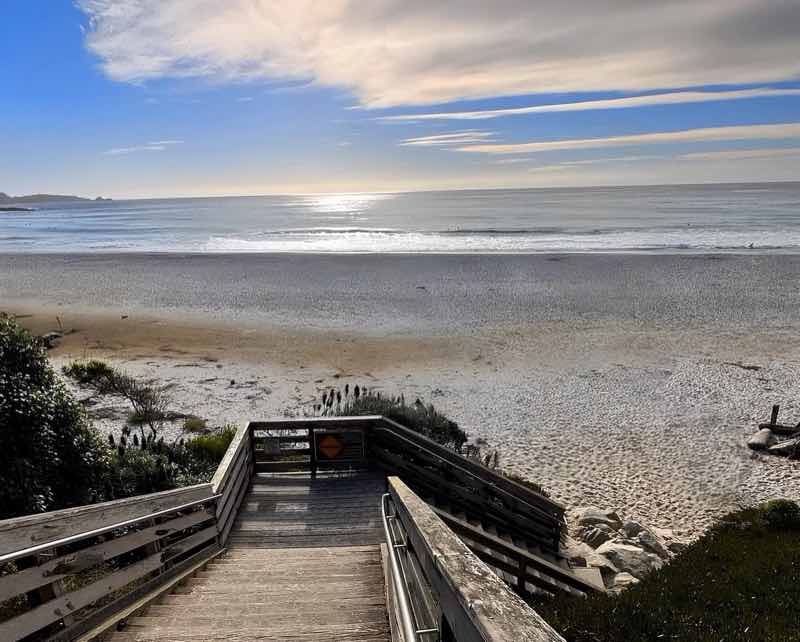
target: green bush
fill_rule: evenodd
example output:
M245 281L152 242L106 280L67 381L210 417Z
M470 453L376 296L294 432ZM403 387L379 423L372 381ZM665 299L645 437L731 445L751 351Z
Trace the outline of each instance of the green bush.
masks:
M515 474L504 471L500 465L499 452L495 450L488 450L477 444L467 444L468 437L466 432L455 422L436 410L432 404L424 404L419 398L412 404L407 404L403 395L392 397L385 397L380 394L357 387L352 390L346 385L343 396L339 390L326 391L323 397L323 404L315 407L315 411L328 415L333 414L341 416L366 415L380 415L386 417L447 447L475 462L545 497L549 497L548 493L538 484Z
M184 420L183 427L184 432L204 432L207 428L207 423L204 419L197 417L189 417Z
M129 423L140 426L147 425L155 435L158 431L162 422L167 416L168 395L165 388L151 385L141 381L125 373L119 372L104 362L94 360L86 362L74 361L61 369L65 375L82 384L91 386L100 394L115 394L125 397L132 406L132 411L127 418Z
M784 499L775 499L764 504L761 508L761 513L764 520L769 527L780 529L800 529L800 506L796 503L790 500Z
M167 443L161 438L157 439L152 433L141 439L126 426L117 445L111 437L108 441L115 446L106 490L108 498L119 498L155 492L209 481L215 471L236 431L235 427L227 427L209 435L199 436L185 442Z
M50 366L42 343L8 317L0 316L0 517L4 518L89 503L103 499L104 480L109 460L108 450L88 423L82 409L58 379Z
M97 360L91 360L87 362L74 361L62 367L62 372L67 376L81 384L99 387L112 378L115 372L112 367L104 362Z
M569 642L601 642L671 640L675 641L778 642L797 640L800 629L800 610L796 607L800 577L800 540L795 526L786 526L785 515L793 516L796 506L793 502L780 501L729 515L663 568L650 574L639 584L629 588L617 596L600 594L584 598L562 595L534 606L541 616ZM766 514L779 517L780 525L767 523Z
M236 427L232 426L227 426L217 431L206 435L196 436L186 442L186 447L193 456L200 460L215 464L218 464L222 459L227 449L236 433Z
M336 404L335 415L381 415L397 422L435 441L459 452L468 439L466 432L460 428L458 424L437 411L432 404L424 404L418 399L412 404L407 404L403 396L393 397L384 397L379 393L366 392L351 396L348 391L340 403ZM337 394L332 391L330 399Z

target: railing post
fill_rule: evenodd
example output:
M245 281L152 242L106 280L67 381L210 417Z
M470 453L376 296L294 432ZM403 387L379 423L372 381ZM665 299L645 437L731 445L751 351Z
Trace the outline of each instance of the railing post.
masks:
M523 558L518 558L518 573L516 586L516 590L519 595L523 596L526 592L526 582L525 578L527 569L527 561Z
M454 634L443 612L440 617L439 628L440 635L439 638L440 642L457 642Z
M310 459L311 479L316 479L317 471L317 460L315 438L315 430L312 426L308 429L309 433Z

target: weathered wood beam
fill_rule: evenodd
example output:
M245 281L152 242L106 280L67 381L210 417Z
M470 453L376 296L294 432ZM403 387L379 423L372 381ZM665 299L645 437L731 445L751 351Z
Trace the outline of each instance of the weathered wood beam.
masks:
M206 521L211 520L215 517L204 509L146 528L58 557L38 566L30 567L13 574L0 576L0 602L58 580L63 579L157 540Z
M147 515L202 499L212 495L210 484L199 484L189 487L85 506L14 518L0 521L0 555L12 553L34 546L85 533L111 525L133 519L146 517Z
M390 477L389 491L412 548L429 582L440 601L441 608L449 628L459 642L564 642L563 638L517 595L455 535L424 501L416 495L398 477Z

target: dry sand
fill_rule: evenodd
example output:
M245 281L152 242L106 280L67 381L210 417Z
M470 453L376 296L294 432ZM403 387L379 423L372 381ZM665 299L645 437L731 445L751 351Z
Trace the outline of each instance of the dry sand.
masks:
M593 260L573 257L545 264L545 257L529 257L532 275L519 275L525 259L494 257L500 277L474 278L463 262L442 264L417 277L417 285L385 285L391 277L369 270L361 280L382 283L382 301L365 294L366 320L339 322L353 314L345 301L312 310L306 299L319 270L336 283L336 264L326 258L312 273L300 301L276 302L271 310L239 298L228 312L223 301L205 314L188 303L164 308L123 296L98 304L100 286L83 275L88 294L51 287L59 262L13 267L13 258L0 259L0 309L22 315L23 322L38 333L56 329L56 314L71 332L51 354L58 365L74 358L102 358L135 375L157 379L171 387L174 409L205 417L213 424L307 413L326 387L358 384L432 401L473 435L500 449L502 465L544 485L556 498L573 507L590 503L615 508L650 525L698 534L714 518L742 504L779 496L800 498L800 463L751 454L744 442L774 403L781 403L786 420L800 421L800 394L796 280L800 262L727 258L723 262L649 257ZM447 280L434 308L418 302ZM103 430L119 424L119 419L97 420ZM153 279L170 260L156 259ZM110 279L113 284L125 279L120 266ZM389 273L412 268L389 262ZM503 292L509 278L518 279L515 287ZM697 293L697 283L718 284ZM80 268L95 273L94 259ZM364 288L357 277L349 288ZM490 259L478 265L484 273Z

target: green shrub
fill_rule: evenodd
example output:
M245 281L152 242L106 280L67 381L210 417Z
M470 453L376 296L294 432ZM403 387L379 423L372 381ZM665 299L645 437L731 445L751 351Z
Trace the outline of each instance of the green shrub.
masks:
M4 518L89 503L103 499L104 478L108 469L109 451L88 423L82 409L58 379L50 366L42 343L10 318L0 315L0 518Z
M65 375L81 384L100 387L111 379L115 373L112 367L104 362L97 360L91 360L87 362L74 361L62 367L62 371Z
M132 411L128 417L129 423L140 426L147 425L155 435L158 431L162 422L167 416L168 395L165 388L151 385L140 381L125 373L119 372L104 362L93 360L85 363L74 361L61 369L65 375L82 384L92 386L100 394L115 394L125 397L132 406Z
M365 392L358 395L349 396L349 391L335 409L335 415L381 415L393 420L435 441L456 451L460 451L467 440L467 434L456 423L437 411L432 404L425 405L418 399L412 404L407 404L403 396L393 397L384 397L379 393ZM328 399L335 398L336 393L332 392Z
M766 503L760 508L762 516L767 525L776 529L800 529L800 506L793 501L785 499L775 499Z
M487 450L477 443L466 445L468 438L466 433L458 424L436 410L432 404L424 404L419 398L412 404L407 404L403 395L392 397L385 397L378 393L355 387L352 391L346 385L343 396L339 390L326 391L323 396L323 404L314 409L325 415L333 414L341 416L366 415L381 415L399 423L412 430L419 433L485 467L516 482L541 495L549 497L548 493L538 484L515 474L504 471L500 465L498 450Z
M197 417L189 417L184 420L183 427L184 432L204 432L207 428L207 423L204 419Z
M209 434L194 437L186 442L186 447L193 456L200 460L215 464L218 464L222 459L236 432L236 426L225 426L224 428Z
M651 573L642 582L617 595L597 594L585 598L563 595L534 605L539 614L569 642L603 642L664 640L685 641L724 640L728 642L784 642L797 639L800 628L800 611L797 607L797 585L800 578L800 541L795 530L765 526L765 513L784 516L793 514L792 502L779 501L772 509L769 505L728 515L662 569Z

